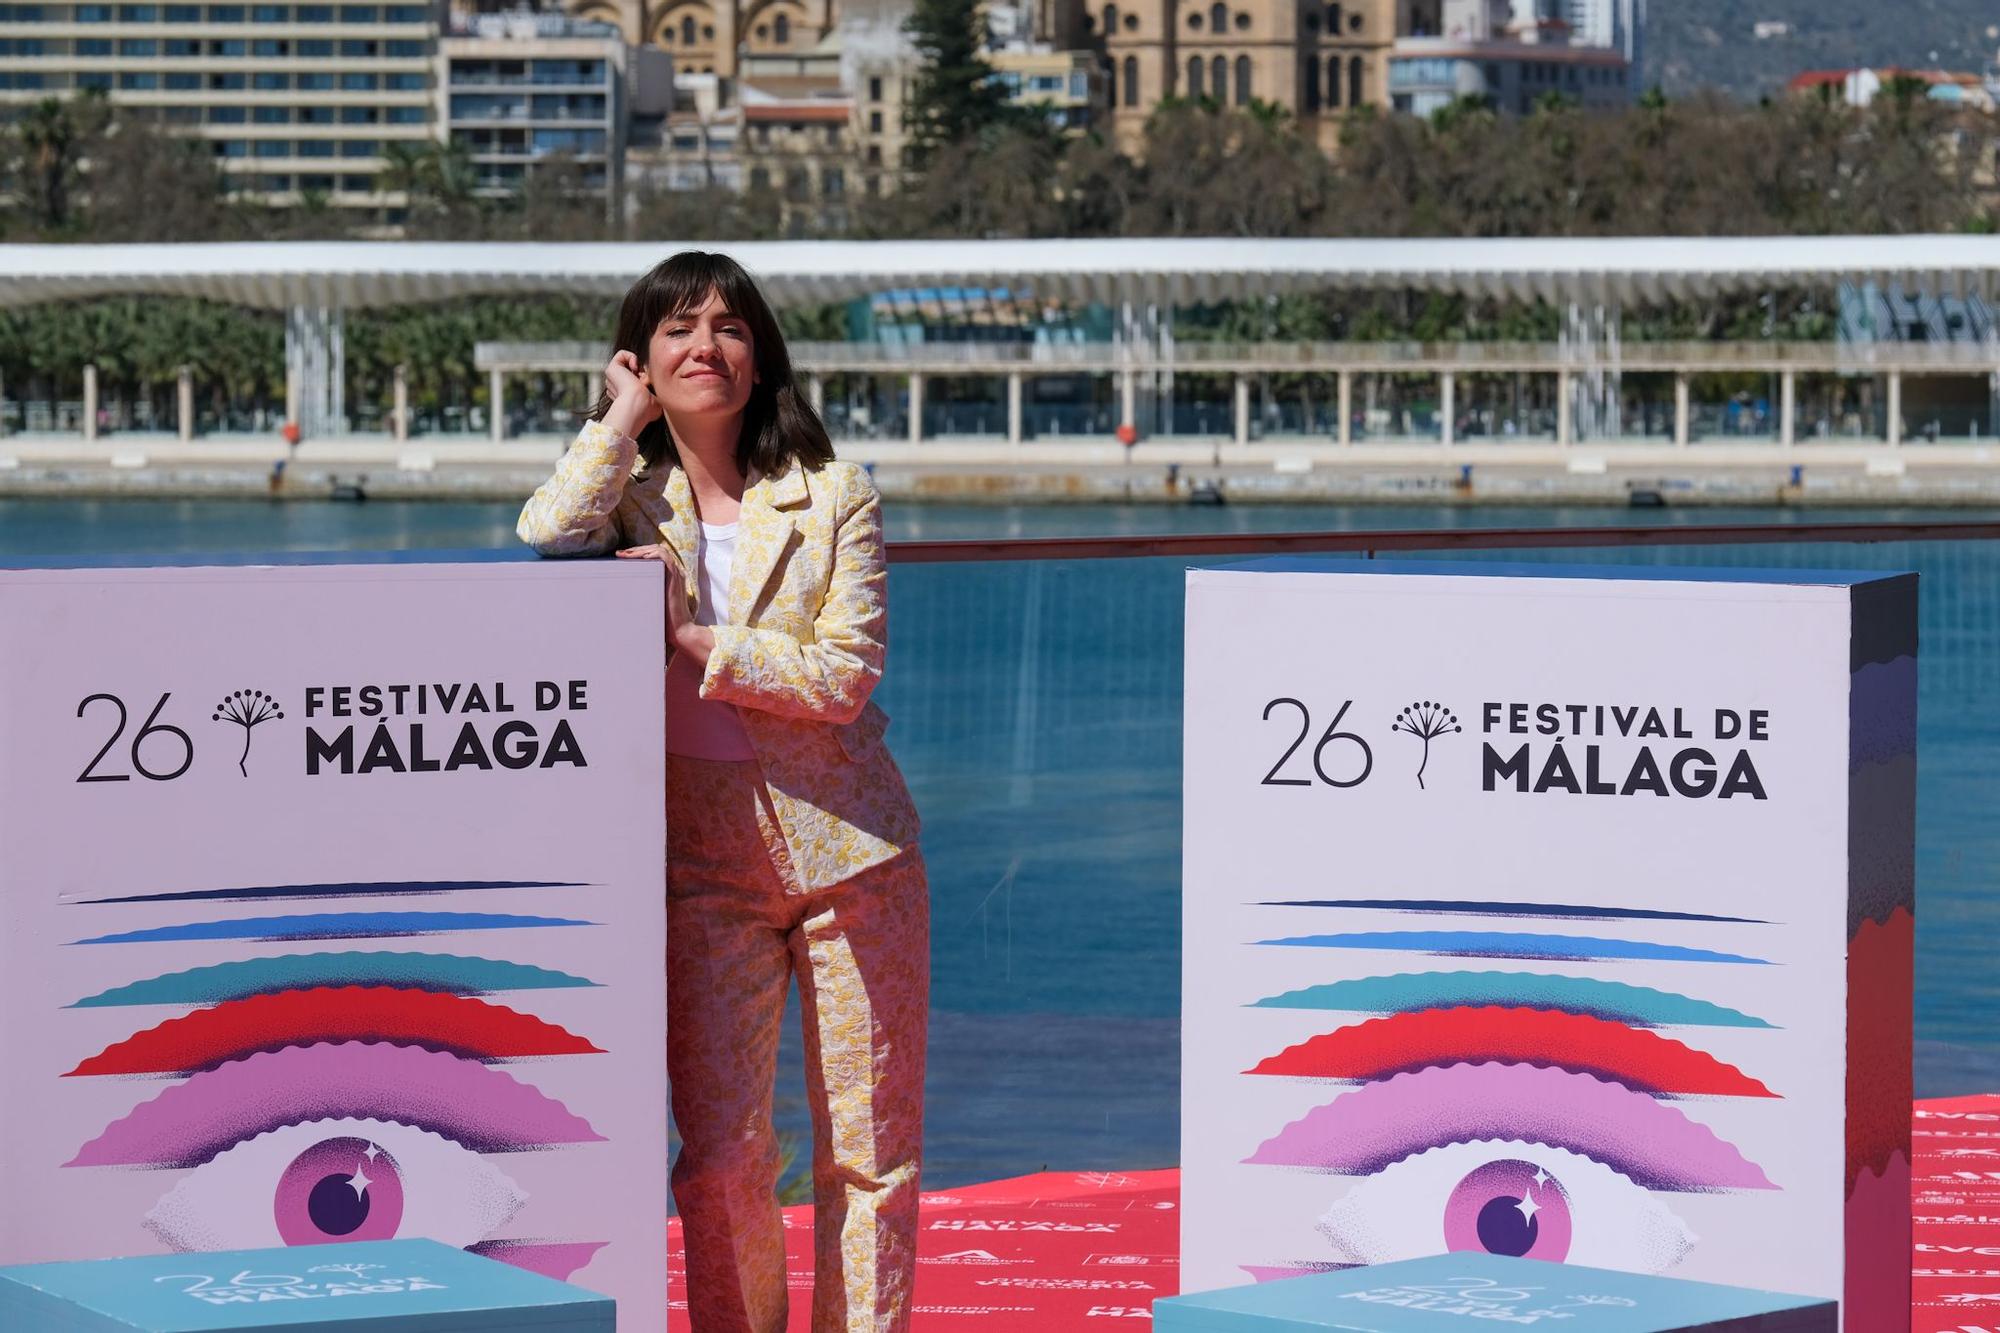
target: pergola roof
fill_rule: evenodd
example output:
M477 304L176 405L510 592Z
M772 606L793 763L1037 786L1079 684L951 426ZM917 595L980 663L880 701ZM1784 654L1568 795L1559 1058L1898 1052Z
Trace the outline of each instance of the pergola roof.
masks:
M1843 281L1897 282L1938 295L1993 296L2000 287L2000 236L1921 235L1888 237L1442 239L1191 239L707 242L744 262L780 306L844 300L889 288L1022 288L1043 299L1182 304L1332 289L1413 290L1558 302L1646 303L1788 288L1825 289ZM172 294L267 308L310 306L365 308L483 295L554 293L618 296L646 267L694 242L627 243L276 242L120 245L0 245L0 307L106 295Z

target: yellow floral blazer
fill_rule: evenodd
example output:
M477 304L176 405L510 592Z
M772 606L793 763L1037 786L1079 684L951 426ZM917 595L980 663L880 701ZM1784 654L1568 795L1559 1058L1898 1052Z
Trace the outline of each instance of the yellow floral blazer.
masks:
M759 762L798 878L806 892L834 885L916 843L920 822L904 781L882 740L889 718L870 698L884 666L887 632L886 568L878 494L864 469L837 460L812 473L795 464L778 475L754 478L745 491L728 592L733 623L714 625L715 644L700 684L701 697L735 704ZM688 477L679 466L637 467L637 443L598 422L589 422L522 511L516 531L543 555L603 554L620 547L664 542L679 556L696 599L697 517Z

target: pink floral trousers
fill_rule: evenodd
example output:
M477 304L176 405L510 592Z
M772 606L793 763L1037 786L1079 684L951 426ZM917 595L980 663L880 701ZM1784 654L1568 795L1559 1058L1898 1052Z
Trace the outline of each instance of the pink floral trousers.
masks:
M690 1316L694 1333L782 1333L789 1317L783 1234L776 1193L781 1151L770 1120L785 992L794 977L800 988L807 1095L811 1113L815 1232L814 1333L899 1333L909 1327L914 1285L928 1002L928 886L921 853L914 847L825 890L800 892L757 764L668 757L668 1056L672 1109L683 1144L672 1169L672 1187L686 1237Z

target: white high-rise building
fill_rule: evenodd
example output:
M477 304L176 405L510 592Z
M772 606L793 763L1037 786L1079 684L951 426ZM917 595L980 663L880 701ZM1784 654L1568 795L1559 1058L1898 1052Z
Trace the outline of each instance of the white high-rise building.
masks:
M1559 16L1570 24L1572 44L1620 50L1634 69L1639 67L1646 15L1647 0L1560 0Z

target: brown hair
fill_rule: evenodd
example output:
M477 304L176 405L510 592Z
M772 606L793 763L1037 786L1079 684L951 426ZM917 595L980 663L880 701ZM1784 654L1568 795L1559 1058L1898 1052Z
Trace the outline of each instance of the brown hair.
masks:
M723 254L689 250L671 256L643 275L625 294L617 320L613 351L633 351L644 366L652 336L663 321L692 314L714 293L749 326L758 377L745 408L735 456L745 474L753 467L766 476L780 475L794 462L813 472L834 458L833 446L821 419L799 389L778 320L746 269ZM638 441L641 456L649 467L681 461L664 414L641 430ZM589 420L601 420L613 405L608 390L586 414Z

